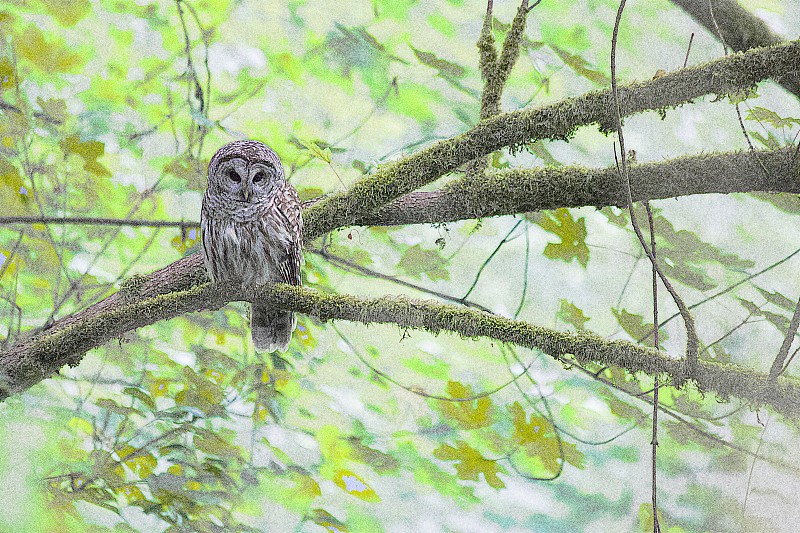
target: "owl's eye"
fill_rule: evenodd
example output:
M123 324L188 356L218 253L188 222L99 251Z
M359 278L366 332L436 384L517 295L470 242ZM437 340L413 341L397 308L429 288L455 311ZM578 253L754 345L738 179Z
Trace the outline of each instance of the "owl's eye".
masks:
M228 173L228 176L230 180L237 183L241 181L241 177L240 176L234 169L230 169Z
M262 181L266 176L264 172L265 171L259 171L254 175L253 179L253 183L256 183Z

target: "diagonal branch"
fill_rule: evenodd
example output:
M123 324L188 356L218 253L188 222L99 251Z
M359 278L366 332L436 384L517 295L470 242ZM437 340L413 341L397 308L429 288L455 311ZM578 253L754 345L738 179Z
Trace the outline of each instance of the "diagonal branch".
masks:
M304 215L306 223L306 239L310 240L337 228L353 225L359 217L377 209L396 198L413 191L454 170L465 163L506 146L514 148L536 139L569 139L580 125L598 124L603 132L614 131L614 105L610 90L593 92L546 106L500 114L483 121L467 132L440 142L380 169L375 174L363 178L346 191L328 196L310 208ZM723 95L750 87L767 78L781 79L789 73L800 72L800 40L732 55L698 66L685 68L646 82L639 82L619 87L620 113L623 118L643 111L680 105L709 94Z
M671 0L680 7L705 28L715 37L721 37L725 44L735 51L742 51L757 47L770 46L785 40L771 31L767 23L744 8L735 0ZM784 78L781 83L787 90L800 97L800 75L796 73Z

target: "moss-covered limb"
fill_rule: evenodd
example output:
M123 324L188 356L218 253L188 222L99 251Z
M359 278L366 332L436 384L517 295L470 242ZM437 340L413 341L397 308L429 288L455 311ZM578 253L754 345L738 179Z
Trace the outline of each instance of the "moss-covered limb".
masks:
M379 169L375 174L363 178L347 191L331 195L304 212L306 236L310 240L329 231L354 224L358 218L381 207L392 200L419 188L464 164L506 146L515 147L535 139L568 139L579 126L596 123L605 131L613 131L612 100L610 90L594 92L547 106L501 114L483 121L470 130L451 139L445 140ZM627 116L647 110L655 110L679 105L708 94L727 94L749 87L766 78L781 79L800 70L800 40L734 54L705 64L679 70L650 81L635 83L618 88L622 115Z
M274 306L313 315L323 320L341 319L369 324L373 323L394 324L406 328L422 329L437 334L443 331L453 332L468 338L488 338L540 350L559 360L571 355L580 363L592 361L605 365L621 367L633 372L643 372L650 375L661 374L669 375L675 385L682 385L688 379L694 380L702 391L717 393L721 398L736 397L755 405L768 404L787 417L797 417L800 412L800 380L781 378L777 387L766 387L767 374L732 365L700 361L693 375L687 375L684 363L654 349L619 340L609 340L589 332L568 332L553 330L463 307L397 296L386 296L372 299L325 293L284 284L247 293L248 299L257 298L261 301L268 301Z
M395 324L404 328L422 329L437 334L443 331L453 332L468 338L488 338L540 350L560 360L569 355L582 363L592 361L650 375L663 374L671 376L674 384L679 385L692 378L702 390L715 393L724 398L734 396L756 405L767 404L786 416L796 417L800 409L800 381L781 377L774 386L766 387L767 375L736 366L701 362L692 375L687 375L685 364L655 350L625 341L612 341L588 332L566 332L549 329L464 307L397 296L370 298L324 293L311 289L281 284L243 292L234 284L220 285L204 283L182 291L157 295L108 307L101 313L85 313L81 320L55 331L48 330L17 344L0 358L5 378L0 389L0 399L21 391L57 372L65 364L78 364L83 353L131 330L194 311L216 309L235 299L258 300L276 307L312 315L324 320L340 319L364 323Z
M62 321L55 327L30 335L19 341L9 350L0 354L0 399L24 390L56 373L64 364L77 365L85 352L127 332L166 319L203 309L218 309L237 296L236 287L216 285L206 282L177 292L163 293L159 290L149 291L145 286L142 293L135 294L122 290L99 305L92 306L69 317L69 321ZM191 262L186 267L193 268Z
M555 168L519 169L489 174L479 181L456 180L441 190L430 192L413 192L358 220L357 224L366 226L438 223L567 207L596 206L626 207L626 196L616 168L596 169L571 166ZM755 191L800 193L800 159L793 160L793 148L772 151L714 153L630 166L630 177L634 201L663 199L695 194L748 192ZM759 162L768 170L765 174Z
M492 1L488 3L487 11L480 37L477 44L479 51L479 63L484 83L481 99L480 119L484 120L500 113L501 107L501 97L511 71L519 56L521 43L529 10L528 5L528 0L522 0L511 26L505 38L499 60L494 45L492 23ZM488 166L487 156L482 156L470 162L467 167L466 172L467 179L473 179L480 178Z
M509 171L486 176L483 180L467 185L459 181L442 191L410 193L369 216L360 218L357 223L368 225L387 225L443 222L564 207L626 205L616 168L590 169L579 167L564 167L555 169L533 169ZM769 152L712 154L632 166L630 171L634 200L669 198L687 194L767 191L800 193L800 160L791 169L793 150L786 149ZM62 318L53 323L46 333L51 335L142 300L189 289L208 280L201 254L192 254L146 276L135 276L123 284L119 292L77 313ZM23 368L30 339L20 339L11 349L0 354L0 368ZM51 359L43 371L48 376L70 360L67 354L60 358ZM764 173L753 158L758 158L769 171ZM108 331L109 338L116 336L113 329Z
M780 36L773 33L764 21L745 9L735 0L685 0L672 0L672 2L681 8L705 28L714 38L719 40L721 34L726 45L735 51L743 51L753 48L773 45L786 40ZM800 98L800 76L786 76L782 81L782 86ZM713 9L713 20L711 15L710 4Z
M493 14L493 0L487 0L487 9L480 35L477 44L479 52L479 66L483 80L485 80L494 75L497 61L497 54L493 32L492 24Z
M493 35L492 20L492 1L488 3L487 11L481 33L477 43L479 51L479 64L484 82L481 101L480 116L481 120L497 115L500 111L500 101L502 93L511 71L519 56L521 39L524 32L528 10L528 0L522 0L510 29L504 41L499 59L498 59Z

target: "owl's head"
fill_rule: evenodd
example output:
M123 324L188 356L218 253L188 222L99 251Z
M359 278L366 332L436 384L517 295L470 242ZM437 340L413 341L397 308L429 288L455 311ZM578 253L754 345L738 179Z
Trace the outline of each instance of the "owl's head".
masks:
M245 203L256 203L271 198L285 183L284 172L278 155L263 143L251 140L229 142L218 150L209 163L208 176L208 186L213 192L230 200Z

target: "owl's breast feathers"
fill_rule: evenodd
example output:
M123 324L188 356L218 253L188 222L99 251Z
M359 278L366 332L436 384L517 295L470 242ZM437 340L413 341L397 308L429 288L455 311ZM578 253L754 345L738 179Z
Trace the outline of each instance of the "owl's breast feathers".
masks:
M240 280L246 287L272 282L282 282L297 285L301 284L300 269L302 258L302 216L297 193L291 185L286 185L274 195L260 202L247 204L223 201L219 198L204 196L201 217L201 226L204 256L207 270L213 280L231 279Z

